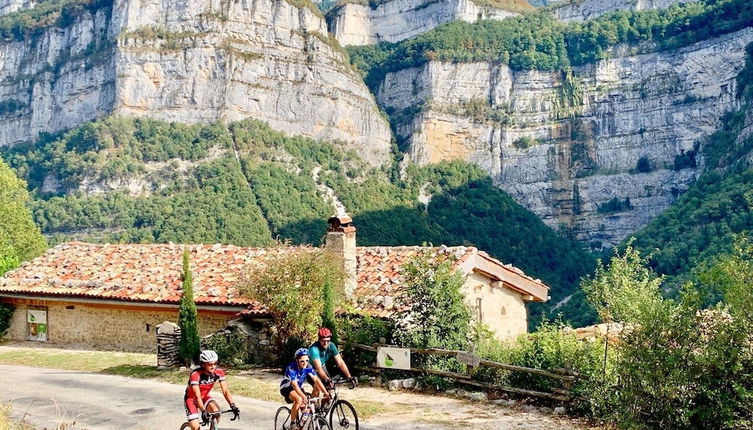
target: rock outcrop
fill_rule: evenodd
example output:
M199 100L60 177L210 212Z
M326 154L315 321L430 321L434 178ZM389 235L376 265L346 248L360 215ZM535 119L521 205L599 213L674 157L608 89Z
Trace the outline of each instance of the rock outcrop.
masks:
M595 18L606 13L622 10L641 10L665 8L675 4L687 2L691 0L577 0L569 1L565 0L560 2L554 3L550 8L553 14L559 19L566 22L577 21L583 21Z
M37 2L34 0L0 0L0 16L7 15L7 14L22 10L29 9L35 6Z
M556 72L514 72L504 65L485 63L433 63L387 75L378 92L378 101L389 113L407 118L396 130L414 162L425 163L451 159L468 159L488 171L498 185L552 226L566 225L574 231L578 239L590 241L596 248L616 243L664 210L696 179L703 162L699 149L704 137L716 130L722 115L737 107L735 77L744 65L745 46L753 40L753 27L673 51L637 55L624 55L575 69L572 76ZM417 114L415 106L423 106Z
M42 132L56 132L105 115L147 116L162 120L188 122L232 121L250 117L268 122L273 128L289 133L343 141L375 166L388 161L391 132L359 75L347 64L347 57L335 40L329 37L324 20L315 8L296 6L285 0L204 0L190 1L116 0L111 6L84 12L65 28L51 28L27 40L0 42L0 106L5 106L0 115L0 147L35 139Z
M447 22L459 20L473 22L483 19L502 19L519 14L513 11L496 8L469 0L390 0L376 4L373 8L370 4L358 3L346 3L337 7L329 14L329 30L342 45L371 45L383 42L396 42L418 35ZM521 8L525 9L525 3Z

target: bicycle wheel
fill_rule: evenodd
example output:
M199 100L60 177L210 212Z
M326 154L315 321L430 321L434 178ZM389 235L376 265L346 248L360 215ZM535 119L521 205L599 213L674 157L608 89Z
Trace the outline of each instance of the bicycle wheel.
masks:
M357 414L352 404L344 400L338 400L331 409L329 420L329 426L331 430L341 430L345 429L354 430L358 430L359 426Z
M320 416L318 416L309 420L307 426L306 424L305 430L331 430L325 418Z
M189 422L184 422L180 428L180 430L190 430L190 426Z
M275 415L274 430L289 430L291 422L290 416L291 410L286 406L281 406L277 411Z

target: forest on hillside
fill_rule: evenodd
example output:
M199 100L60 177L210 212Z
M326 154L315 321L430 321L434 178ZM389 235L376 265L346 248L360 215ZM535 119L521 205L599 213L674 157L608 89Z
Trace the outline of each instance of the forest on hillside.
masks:
M666 9L613 12L582 23L562 23L549 12L544 10L502 20L486 20L475 23L456 21L435 28L430 31L405 41L368 46L352 46L347 48L353 64L360 69L369 88L375 93L385 74L407 68L420 66L430 61L468 62L485 61L507 64L514 70L562 70L608 58L611 49L621 44L633 46L644 52L678 48L753 25L753 12L747 0L705 0L674 5Z
M32 209L34 218L53 244L64 240L79 239L106 242L208 243L223 242L246 246L267 246L278 240L319 245L324 234L326 220L335 211L321 187L329 188L355 219L359 245L419 245L424 243L475 246L508 263L512 263L549 284L554 302L572 293L580 277L592 270L594 261L582 245L549 229L541 220L493 185L487 174L471 164L456 162L421 167L409 166L402 176L397 165L382 170L369 167L352 152L346 152L329 143L301 137L287 137L261 123L249 120L228 124L189 125L145 119L108 118L87 123L59 135L46 135L33 144L3 149L1 155L29 185L33 193ZM427 205L419 200L419 194L431 197ZM135 185L138 192L127 191Z

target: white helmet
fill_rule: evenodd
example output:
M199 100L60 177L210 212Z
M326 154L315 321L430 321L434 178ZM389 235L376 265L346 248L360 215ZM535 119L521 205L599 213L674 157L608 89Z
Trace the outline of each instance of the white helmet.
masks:
M208 363L217 362L218 360L218 356L216 352L212 350L204 350L200 355L200 361L203 363Z

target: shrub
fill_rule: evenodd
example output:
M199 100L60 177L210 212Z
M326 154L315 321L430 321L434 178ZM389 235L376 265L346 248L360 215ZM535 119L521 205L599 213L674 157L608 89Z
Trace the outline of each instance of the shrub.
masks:
M518 149L526 149L531 147L537 144L537 140L529 136L523 136L513 141L513 146Z
M627 197L623 200L618 199L617 197L613 197L612 199L606 202L599 205L596 211L601 214L607 214L612 213L621 212L632 209L632 205L629 198Z
M653 171L650 160L647 157L643 156L638 159L636 167L636 170L641 173L647 173Z
M463 278L453 267L449 256L433 257L431 251L423 251L401 266L404 276L405 294L401 297L406 309L396 316L395 339L400 346L423 348L432 347L455 349L463 349L467 346L471 317L461 292Z
M646 260L629 245L622 255L615 256L608 268L600 268L592 279L585 281L583 286L602 319L622 321L627 328L622 332L616 353L613 376L606 380L602 390L610 396L592 397L595 413L601 418L626 428L687 429L703 428L726 429L750 428L753 424L753 411L750 406L753 395L753 352L751 348L753 333L749 316L750 305L749 280L753 279L753 246L747 245L734 255L724 258L702 277L708 283L717 287L724 301L711 309L702 309L704 290L687 283L677 301L664 298L660 295L661 279L646 267Z
M210 349L218 353L220 363L226 366L240 366L249 361L249 353L245 335L240 334L236 328L235 330L225 330L202 339L202 349Z
M604 375L604 340L581 341L569 327L560 322L551 322L543 321L536 332L520 336L513 345L490 338L480 341L476 353L482 358L520 366L549 370L557 368L568 369L579 373L580 377L572 388L578 396L590 399L595 396ZM515 387L543 391L548 391L554 388L563 388L562 381L547 377L484 367L480 367L474 374L474 379ZM580 409L588 409L588 402L571 405Z
M265 304L271 314L278 332L277 342L280 347L290 338L307 339L316 333L322 322L325 306L322 298L327 288L340 287L329 295L328 306L332 306L335 298L344 296L342 289L344 275L342 265L342 260L329 251L311 247L302 247L296 250L275 253L271 252L264 268L255 267L247 273L242 288L246 295Z
M340 329L342 337L348 344L361 344L370 345L384 341L387 345L393 342L394 324L392 321L375 318L369 316L355 315L344 316L338 319L338 325ZM370 367L374 361L374 353L352 348L348 350L348 363L352 362L361 366Z
M10 326L11 319L16 308L11 304L4 303L0 303L0 337L5 335Z

